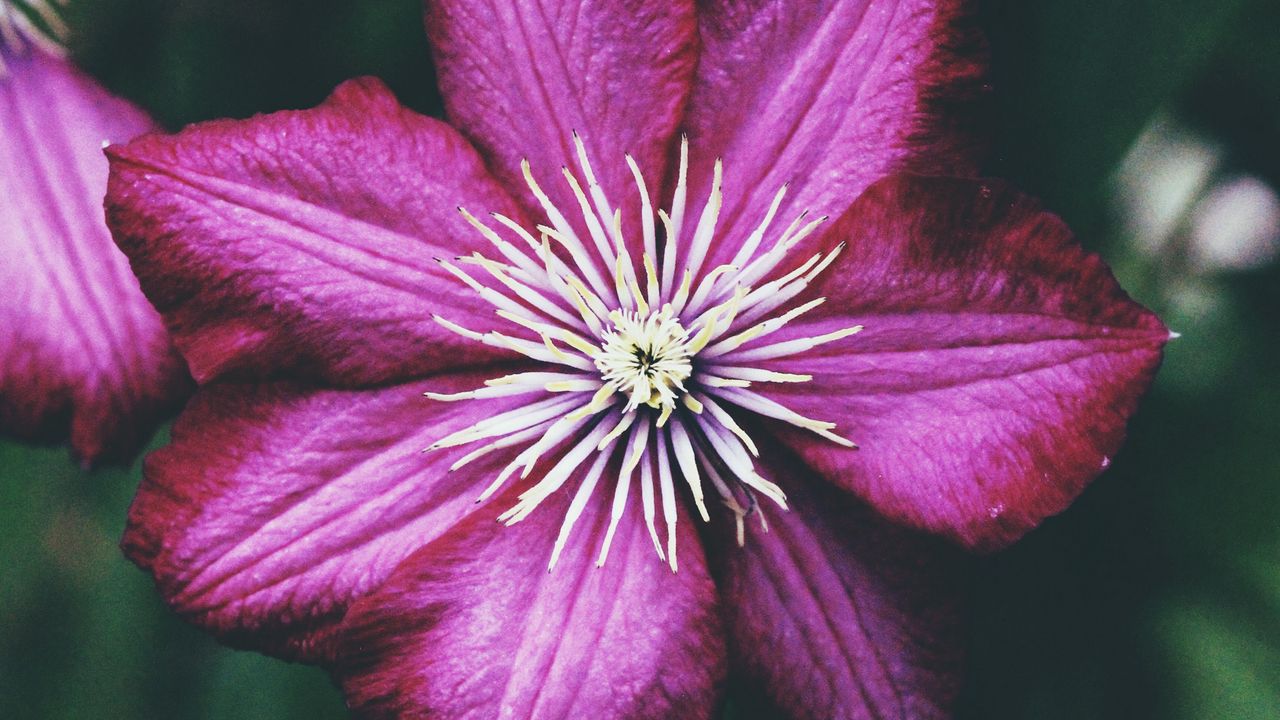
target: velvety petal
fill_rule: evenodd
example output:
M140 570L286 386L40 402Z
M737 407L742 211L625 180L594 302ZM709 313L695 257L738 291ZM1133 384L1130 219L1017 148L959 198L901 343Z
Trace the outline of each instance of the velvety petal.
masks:
M1127 297L1101 259L1080 249L1067 227L1033 200L997 182L903 177L886 180L869 189L835 228L850 244L813 294L828 297L824 305L769 338L779 342L861 324L862 333L789 359L760 362L769 369L813 374L811 383L752 386L757 391L805 415L839 423L836 432L858 443L861 449L847 449L809 434L786 434L808 463L842 487L853 489L890 518L949 536L969 547L994 548L1015 540L1043 518L1064 509L1120 448L1126 422L1155 373L1169 333L1156 317Z
M598 0L584 3L555 0L509 3L476 3L465 0L427 0L427 26L446 109L451 120L481 149L493 171L541 222L544 216L526 185L518 165L526 157L539 183L571 220L579 206L561 175L561 167L578 168L571 134L576 130L584 141L598 179L613 205L626 209L626 222L634 224L637 193L623 154L630 152L645 175L656 205L671 138L684 110L697 57L697 27L692 1ZM639 238L634 225L627 237Z
M103 218L102 202L107 180L107 164L102 155L103 142L126 140L152 126L143 112L111 94L66 61L36 48L22 51L0 44L0 65L7 68L0 81L0 279L0 430L31 440L70 436L73 452L87 464L99 459L127 461L147 438L158 420L177 409L191 384L182 361L169 342L160 318L144 297L123 256L112 243Z
M720 239L706 268L728 260L763 216L778 188L789 182L789 194L777 213L783 227L802 211L838 217L870 183L897 170L962 175L976 171L979 155L974 131L978 98L985 94L985 44L966 0L715 0L700 5L701 56L685 126L691 142L691 188L697 198L705 197L715 157L725 158L725 182Z
M107 198L108 218L119 245L128 254L145 292L164 316L195 377L203 383L225 374L310 376L344 386L382 382L479 362L493 355L483 345L455 335L432 320L433 312L482 331L495 326L492 309L434 260L490 247L456 210L459 205L515 213L505 192L491 179L474 150L450 127L403 108L378 80L364 79L343 83L325 103L312 110L197 124L173 136L151 135L108 151L113 169Z
M786 450L766 445L762 450L764 472L786 490L790 511L764 507L770 529L763 533L751 517L744 546L738 547L730 523L713 524L709 550L712 572L721 591L733 673L742 685L762 694L780 716L799 720L908 719L946 718L959 686L962 634L958 615L962 585L959 552L934 539L891 525L862 504L830 487Z
M610 503L602 497L587 503L556 569L548 573L547 563L572 493L558 493L513 527L494 522L494 511L477 513L406 561L385 585L354 605L344 624L336 674L356 715L362 718L520 718L709 719L724 670L724 649L715 595L691 518L683 513L678 522L679 572L675 574L657 557L638 508L624 515L604 567L594 565L608 521ZM493 507L505 508L515 502L514 491Z
M324 659L328 631L355 598L379 585L399 562L479 506L474 502L505 456L497 452L451 474L446 468L471 448L421 452L434 441L481 418L528 402L528 395L490 399L480 403L441 403L421 397L424 389L448 392L473 389L493 374L467 374L365 391L311 391L287 385L222 385L201 389L175 424L171 444L146 458L143 482L132 507L123 546L129 558L152 573L163 596L182 615L230 643L306 660Z

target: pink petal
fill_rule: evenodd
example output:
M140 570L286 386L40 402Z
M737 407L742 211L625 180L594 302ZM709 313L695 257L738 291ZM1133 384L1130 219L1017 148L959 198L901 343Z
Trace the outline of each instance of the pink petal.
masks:
M528 395L491 399L481 403L443 403L422 398L423 389L450 392L473 389L494 373L447 376L370 391L309 391L286 385L221 385L202 389L174 426L171 444L148 457L123 543L127 556L152 573L162 594L183 616L232 643L311 661L325 657L327 630L342 616L351 601L379 585L400 561L480 506L474 502L505 456L497 452L451 474L447 467L472 448L421 452L447 433L528 401Z
M838 423L837 432L862 446L853 451L810 436L787 434L807 462L839 485L854 490L889 518L947 535L970 547L993 548L1012 542L1044 518L1065 509L1091 479L1105 469L1122 442L1126 422L1155 373L1169 333L1156 317L1128 298L1099 257L1083 251L1062 222L1028 198L998 182L903 177L889 179L870 188L832 232L851 244L815 294L828 297L825 305L776 334L777 341L815 335L856 324L866 326L862 333L793 358L762 363L770 369L813 374L813 382L752 388L805 415Z
M526 718L709 719L724 670L724 651L715 595L689 515L679 518L680 568L675 574L656 556L639 511L625 514L604 567L593 564L609 518L609 502L589 502L556 569L548 573L547 562L569 499L563 492L548 500L526 519L510 528L494 522L494 510L475 514L405 562L382 588L354 605L345 623L336 674L357 717ZM512 505L516 495L510 492L494 509Z
M108 169L101 152L104 142L126 140L151 127L143 112L113 95L65 61L35 48L21 53L0 44L1 63L9 70L0 80L0 281L0 430L33 440L70 435L73 451L87 464L99 459L127 461L148 436L158 420L174 411L188 392L189 381L183 363L170 344L159 316L144 298L124 256L113 246L101 209Z
M229 373L306 375L344 386L382 382L479 362L493 356L483 345L453 334L433 321L433 312L482 331L494 326L493 310L434 261L489 246L455 209L459 204L515 213L510 200L487 173L481 160L455 130L403 108L378 80L364 79L345 83L318 109L195 125L174 136L150 135L121 148L111 148L112 174L107 200L109 220L118 242L131 259L144 290L164 316L197 379L203 383Z
M602 187L615 207L623 206L628 223L633 222L638 191L622 155L630 151L643 172L656 206L671 138L683 112L697 56L696 22L692 2L685 0L652 3L605 0L601 2L474 3L463 0L427 0L427 26L448 116L481 150L494 172L540 221L543 216L521 175L519 160L527 158L540 185L570 218L577 216L578 205L561 174L562 165L578 170L571 133L581 134ZM639 231L633 227L626 237L637 240Z
M700 30L703 48L685 125L691 144L690 190L700 197L710 184L712 162L717 156L725 158L725 184L719 243L706 267L728 261L747 234L760 222L773 196L785 182L791 185L777 216L783 227L806 209L814 216L839 216L869 183L903 168L934 174L969 174L976 170L977 153L971 130L977 98L984 93L985 44L964 0L763 0L747 3L717 0L700 6Z
M946 718L958 688L962 636L958 613L961 582L955 552L935 541L888 524L863 505L828 488L791 454L776 447L762 449L768 476L782 484L791 510L764 509L770 528L762 533L752 517L743 548L736 545L731 528L722 524L711 547L712 570L722 594L733 670L748 687L758 688L785 719L842 720L881 718Z

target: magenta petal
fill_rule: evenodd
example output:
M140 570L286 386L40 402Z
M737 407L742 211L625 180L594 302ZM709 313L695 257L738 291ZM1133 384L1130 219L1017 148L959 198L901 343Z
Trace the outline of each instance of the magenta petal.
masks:
M883 718L947 718L959 685L962 636L958 615L961 586L957 552L937 541L888 524L863 505L827 487L790 454L773 447L764 451L767 474L787 492L790 512L765 507L770 530L760 533L753 517L743 547L737 546L731 526L721 525L711 548L711 568L722 594L732 667L746 686L761 691L783 717L798 720L845 720Z
M175 410L190 388L185 366L169 342L160 317L143 296L124 256L113 246L101 212L108 171L102 143L128 139L151 127L143 112L111 94L66 61L35 48L19 53L0 44L0 54L9 74L0 76L0 258L0 398L0 429L31 440L70 435L72 449L86 464L101 458L126 461L148 437L157 420Z
M465 0L427 0L427 26L448 116L481 150L495 173L537 218L543 217L520 172L520 159L527 158L539 183L561 209L577 209L577 203L561 174L562 166L578 168L571 133L581 134L602 188L613 203L627 210L625 222L632 222L637 191L622 154L630 152L648 180L655 205L666 165L668 145L685 107L697 54L697 23L691 1L637 2L606 0L600 2L476 3Z
M382 382L480 362L494 356L485 346L457 336L432 320L433 312L481 331L494 327L493 310L434 260L489 247L457 211L457 206L514 213L512 203L465 140L446 125L403 108L378 80L364 79L345 83L318 109L195 125L174 136L151 135L109 151L113 171L106 204L116 240L133 262L146 293L163 315L197 379L203 383L225 374L302 374L345 386Z
M470 448L422 452L430 443L487 415L523 404L528 396L497 398L483 403L441 403L421 397L425 388L448 393L476 388L492 373L442 377L370 391L309 391L283 385L259 386L221 385L200 390L175 425L171 444L148 457L123 543L127 556L152 573L162 594L182 615L228 642L306 660L325 658L327 630L342 616L351 601L379 585L399 562L475 509L477 496L508 457L498 452L451 474L447 468Z
M903 169L934 174L969 174L976 170L977 153L969 129L976 98L984 93L985 45L965 0L769 0L747 3L716 0L700 5L701 56L685 126L692 146L690 186L698 196L710 185L712 161L717 157L725 158L725 185L720 246L706 267L728 261L747 233L761 221L772 197L785 182L791 185L777 216L783 226L805 209L813 216L839 216L870 182Z
M852 489L890 518L949 536L969 547L995 548L1015 540L1045 517L1063 510L1120 448L1126 422L1157 369L1169 333L1155 316L1128 298L1099 257L1082 251L1064 224L1033 200L997 182L905 177L888 179L870 188L832 231L850 244L815 294L828 297L824 305L778 332L778 340L817 335L859 323L866 328L859 334L800 356L762 363L770 369L814 375L809 383L752 387L804 415L838 423L837 432L862 446L849 450L808 434L786 433L809 464L841 487Z
M511 528L494 521L494 511L477 513L406 561L383 587L354 605L345 622L336 673L358 718L446 717L451 718L580 718L705 720L710 717L724 670L724 648L715 596L690 516L678 520L680 569L676 575L657 557L638 510L624 515L606 564L598 569L594 562L609 518L608 502L589 502L558 565L549 573L546 566L569 499L561 493L544 502L526 519ZM502 509L515 501L514 491L493 506Z

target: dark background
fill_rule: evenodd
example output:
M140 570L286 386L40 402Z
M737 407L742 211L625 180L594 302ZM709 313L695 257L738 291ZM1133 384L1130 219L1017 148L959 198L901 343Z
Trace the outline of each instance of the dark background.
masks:
M1270 0L989 0L981 5L993 52L992 175L1007 177L1066 217L1086 246L1104 254L1128 290L1184 336L1170 344L1165 365L1131 426L1129 442L1110 468L1066 514L1050 520L1009 552L976 560L968 672L960 705L964 720L1280 718L1280 364L1280 265L1274 261L1280 210L1268 201L1280 181L1280 2ZM126 562L115 548L139 470L80 473L61 449L32 450L0 441L0 718L343 718L342 700L321 671L227 649L173 617L154 594L149 578ZM408 105L440 115L417 0L71 0L72 49L85 67L171 128L196 120L315 105L341 80L364 73L382 76Z

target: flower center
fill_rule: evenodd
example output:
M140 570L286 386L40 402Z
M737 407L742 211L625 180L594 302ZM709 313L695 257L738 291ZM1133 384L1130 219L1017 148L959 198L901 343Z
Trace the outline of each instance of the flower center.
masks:
M658 312L642 316L636 312L615 311L609 315L614 327L605 332L601 351L594 359L595 366L600 370L605 386L629 397L624 411L633 411L642 404L657 409L674 408L676 402L686 391L684 383L692 374L691 355L688 333L668 307Z
M799 427L848 448L854 443L832 432L836 424L803 416L754 390L756 384L809 382L812 376L773 369L772 364L858 333L859 325L813 335L791 331L783 341L766 339L823 303L823 297L793 303L843 250L843 243L798 262L788 254L825 221L802 214L779 234L769 232L788 188L778 190L759 225L741 241L726 264L704 269L704 260L713 254L722 199L722 164L716 161L710 193L698 218L687 217L688 144L682 141L678 178L669 211L654 211L647 185L632 157L626 156L640 198L640 238L625 238L621 211L614 210L594 174L581 139L573 135L584 183L569 169L562 170L582 221L575 227L535 181L528 162L521 163L527 184L545 211L548 223L530 230L497 213L498 230L459 210L503 259L499 260L476 253L440 265L494 306L514 332L476 332L436 315L437 323L471 340L518 353L547 367L491 379L483 388L455 394L426 393L433 400L453 401L527 395L535 397L438 440L429 450L477 444L450 466L455 470L485 455L516 446L523 447L479 496L484 501L513 478L537 478L498 519L515 524L567 484L576 486L549 563L554 567L574 526L602 484L613 488L609 523L597 562L603 565L622 514L637 493L656 552L676 570L677 481L682 481L702 520L709 521L706 487L735 518L739 543L744 542L744 519L753 515L767 528L757 495L787 509L783 490L756 470L757 446L737 419L748 414ZM666 526L665 550L657 530L658 509Z

